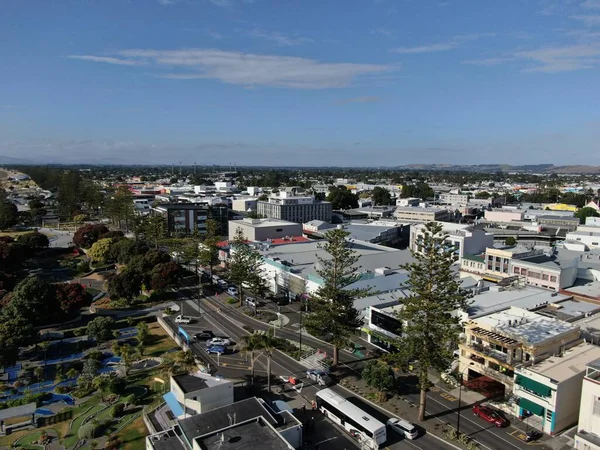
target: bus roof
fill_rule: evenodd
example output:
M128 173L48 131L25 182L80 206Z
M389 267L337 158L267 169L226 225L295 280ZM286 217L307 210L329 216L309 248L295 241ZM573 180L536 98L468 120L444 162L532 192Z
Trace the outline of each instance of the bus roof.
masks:
M366 429L373 433L381 428L385 428L384 424L350 402L345 398L335 392L332 389L329 388L318 391L316 395L337 408L341 412L350 417Z

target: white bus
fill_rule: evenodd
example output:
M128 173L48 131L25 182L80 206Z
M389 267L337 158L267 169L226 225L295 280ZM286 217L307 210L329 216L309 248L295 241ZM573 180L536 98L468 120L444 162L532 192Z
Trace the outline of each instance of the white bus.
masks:
M365 412L357 406L353 404L343 397L336 393L332 389L328 388L317 392L316 399L318 409L328 418L345 429L349 433L357 438L360 443L366 443L371 449L376 449L387 440L386 425Z

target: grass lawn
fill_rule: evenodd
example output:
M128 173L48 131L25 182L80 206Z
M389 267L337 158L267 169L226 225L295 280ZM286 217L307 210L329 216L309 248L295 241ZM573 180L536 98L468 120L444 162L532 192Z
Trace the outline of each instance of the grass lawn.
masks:
M148 343L146 347L144 356L159 356L163 357L163 353L178 346L158 323L153 323L149 325L149 330ZM162 366L158 368L162 369Z
M119 437L125 450L144 450L146 445L145 438L148 434L148 432L142 418L140 416L120 431Z
M84 419L97 412L101 410L105 407L99 404L95 404L87 413L80 415L74 414L75 419L71 428L68 433L64 439L63 444L66 448L70 448L74 446L78 440L78 432L79 428L83 423ZM91 402L86 402L87 407L82 409L81 412L82 413L89 407Z
M1 231L0 233L0 237L8 236L11 237L16 238L21 235L30 233L33 231L31 230L27 231Z

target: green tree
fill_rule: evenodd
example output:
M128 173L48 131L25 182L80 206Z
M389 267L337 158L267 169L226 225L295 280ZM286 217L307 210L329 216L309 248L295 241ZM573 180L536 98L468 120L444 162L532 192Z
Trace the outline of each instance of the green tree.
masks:
M391 196L390 192L386 189L380 186L376 186L371 193L371 197L375 205L391 205Z
M594 208L588 207L584 207L580 209L575 213L575 217L579 218L581 224L585 224L586 218L589 217L599 217L600 213L596 210Z
M240 340L237 346L239 350L242 354L249 355L250 359L251 367L251 379L252 385L254 385L255 375L255 360L254 356L256 352L260 350L260 343L261 335L254 333L252 334L243 336Z
M35 326L43 323L47 323L55 318L60 310L57 305L56 292L54 287L43 278L39 276L25 278L18 284L13 292L13 297L9 307L14 309L16 313L23 317Z
M402 187L401 196L403 198L419 198L425 200L429 198L433 198L435 194L433 190L427 183L423 182L419 182L416 184L407 184Z
M49 247L49 241L48 237L44 234L34 231L36 232L28 233L21 235L17 238L17 242L24 245L28 247L34 251L36 251Z
M208 219L206 222L206 233L203 241L200 246L198 256L200 263L204 266L209 268L211 276L212 274L213 267L219 263L219 249L218 245L219 240L218 231L218 223L213 219ZM212 277L210 282L212 283Z
M339 348L348 344L350 335L355 334L362 323L359 312L354 306L354 298L365 295L368 291L348 288L360 279L358 263L359 256L348 244L347 239L350 233L341 229L335 229L327 232L325 236L327 241L322 247L329 256L325 258L317 256L318 266L317 273L323 281L311 302L313 313L308 316L306 320L307 327L314 330L324 330L334 336L331 342L334 347L333 358L333 366L337 365L339 361Z
M174 357L174 361L177 366L182 370L189 373L196 371L198 367L193 354L190 350L182 350L175 353Z
M111 197L107 203L107 214L111 217L113 224L117 224L121 228L125 228L128 232L134 221L134 216L133 195L128 186L119 186Z
M485 191L480 191L475 194L475 198L478 199L487 199L491 197L491 195L489 192Z
M141 273L137 270L131 268L127 268L119 273L112 276L108 281L108 292L112 299L124 299L128 305L132 304L134 298L140 295L142 286L144 279Z
M100 239L92 245L88 252L88 256L93 260L91 261L102 263L106 262L114 239L108 238Z
M71 367L66 373L66 377L70 380L75 379L79 376L79 372L75 368Z
M418 361L417 372L420 391L419 420L423 421L425 416L426 394L429 384L428 369L444 370L448 367L452 358L452 349L458 340L461 329L460 317L453 312L466 309L468 305L466 292L461 289L457 274L450 268L456 260L455 248L446 246L447 235L443 234L442 224L430 221L423 229L423 239L418 250L411 250L416 261L404 266L408 273L408 278L405 286L409 288L411 293L405 300L397 315L403 326L401 337L394 345L399 349L398 359L402 361Z
M395 380L394 372L388 364L380 361L369 361L362 370L362 379L370 386L378 390L378 401L385 401L388 393L394 390Z
M45 371L43 367L41 366L36 366L34 369L34 375L37 381L37 383L41 383L41 381L43 381L45 375Z
M251 249L243 233L242 229L238 227L235 235L233 239L230 243L231 253L229 260L228 277L230 280L238 285L240 306L242 305L243 297L243 283L247 281L251 272L252 268L248 259L249 254Z
M26 345L34 336L34 329L30 321L26 319L12 308L5 307L0 315L0 366L5 368L14 366L19 359L19 347Z
M39 342L39 346L43 353L44 357L44 365L46 365L47 357L47 353L50 347L50 342L48 341L42 341L40 344Z
M97 317L88 323L87 328L87 333L88 337L94 339L99 343L107 342L113 338L113 330L115 325L115 321L110 317Z
M157 251L160 244L167 236L168 232L166 218L161 215L156 215L154 216L149 216L142 219L139 229L147 242L152 244L152 245Z
M332 186L326 198L328 201L332 203L332 208L335 210L358 208L358 196L354 194L344 186Z
M137 324L137 333L136 337L137 343L137 347L139 354L143 356L145 347L148 341L149 333L149 328L147 322L142 321Z
M137 356L136 350L130 345L125 344L120 347L120 356L122 361L122 365L124 369L125 376L128 375L132 367L134 361Z
M271 360L274 352L278 343L277 339L273 338L270 334L255 334L256 338L256 342L254 344L255 348L254 351L259 351L267 357L267 384L268 392L271 392Z
M107 377L100 375L93 378L91 383L91 387L96 390L100 395L102 401L104 401L106 392L107 392L108 387L108 383L109 381Z
M18 218L18 211L16 206L8 199L4 190L0 188L0 230L4 230L12 227L17 224Z
M504 244L510 246L516 245L517 241L513 236L510 236L506 238Z

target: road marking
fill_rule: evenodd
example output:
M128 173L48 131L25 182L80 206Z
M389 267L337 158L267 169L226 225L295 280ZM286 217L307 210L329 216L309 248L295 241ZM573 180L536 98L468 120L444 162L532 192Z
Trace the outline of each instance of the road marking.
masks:
M444 392L440 394L441 397L451 402L455 402L459 400L455 397L451 395Z

